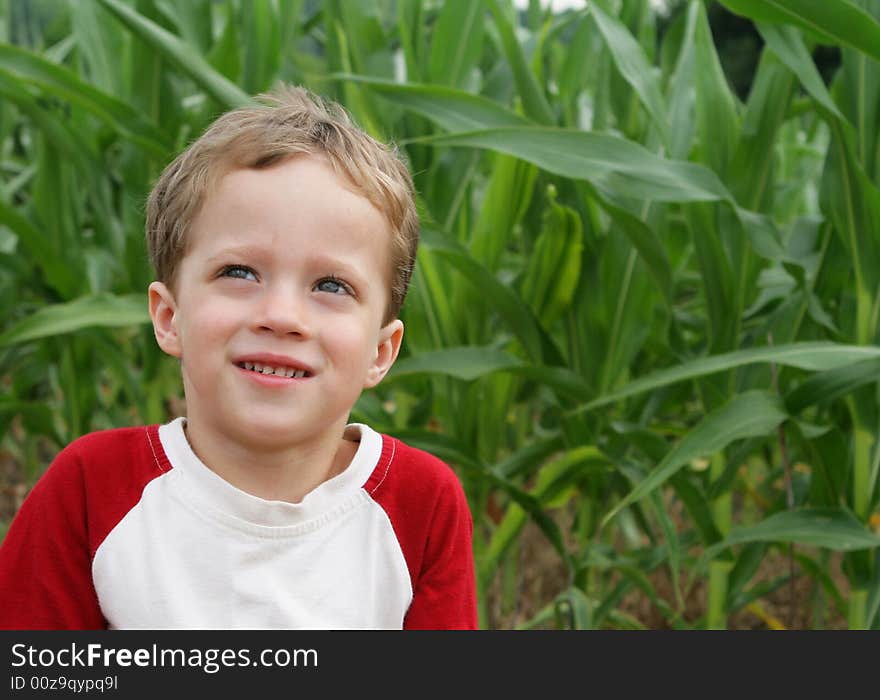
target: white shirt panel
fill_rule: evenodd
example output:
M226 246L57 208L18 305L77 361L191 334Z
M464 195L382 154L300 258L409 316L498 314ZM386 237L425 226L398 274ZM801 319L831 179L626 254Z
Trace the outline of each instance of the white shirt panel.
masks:
M406 562L388 517L362 488L377 464L382 448L382 437L365 425L352 424L345 436L361 440L353 461L342 473L316 487L298 504L264 500L239 490L208 469L189 448L180 418L159 429L160 440L173 469L148 483L138 504L117 524L95 553L92 570L101 608L111 628L299 629L401 628L413 594Z

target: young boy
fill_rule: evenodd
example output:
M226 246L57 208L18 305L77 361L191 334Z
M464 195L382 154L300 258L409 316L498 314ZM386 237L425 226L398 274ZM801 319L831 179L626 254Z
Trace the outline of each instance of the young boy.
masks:
M0 627L24 629L145 628L476 628L471 515L459 481L448 466L429 455L360 424L347 425L349 413L362 390L379 384L398 356L404 329L398 317L414 264L419 229L408 170L393 153L354 126L340 107L326 104L301 88L286 88L261 105L225 113L163 172L147 202L147 239L158 280L149 286L149 309L159 347L180 360L187 414L164 425L110 430L85 435L65 448L29 494L0 548Z

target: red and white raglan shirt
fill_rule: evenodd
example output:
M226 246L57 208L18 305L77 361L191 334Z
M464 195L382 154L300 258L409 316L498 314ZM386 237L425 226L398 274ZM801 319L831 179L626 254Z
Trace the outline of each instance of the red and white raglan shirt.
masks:
M261 499L239 490L208 469L193 452L184 434L183 417L167 424L102 431L79 438L64 449L28 495L0 547L0 628L9 629L416 629L472 629L477 627L470 511L457 475L439 459L361 424L349 425L345 437L360 442L355 457L345 471L318 486L298 504Z

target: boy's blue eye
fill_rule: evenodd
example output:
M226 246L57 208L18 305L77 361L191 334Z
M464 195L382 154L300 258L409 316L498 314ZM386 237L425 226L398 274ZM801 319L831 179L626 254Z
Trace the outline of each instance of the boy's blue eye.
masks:
M328 277L318 281L315 286L316 290L323 292L334 294L350 294L351 292L350 288L342 281L332 277Z
M221 276L244 279L251 279L256 280L256 274L251 268L241 265L230 265L223 268L221 272Z

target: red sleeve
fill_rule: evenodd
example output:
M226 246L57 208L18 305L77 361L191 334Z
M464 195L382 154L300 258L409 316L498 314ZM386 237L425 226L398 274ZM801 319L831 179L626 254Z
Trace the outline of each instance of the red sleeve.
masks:
M92 561L97 548L112 529L138 500L145 484L168 467L164 453L153 448L159 444L156 426L96 432L78 439L62 450L28 495L15 517L0 547L0 629L104 629L107 625L100 608L92 577Z
M86 523L84 482L79 462L70 446L60 453L26 498L9 528L0 550L0 629L99 629L105 626L92 583L90 550Z
M388 514L407 562L413 589L413 599L404 620L404 629L478 629L472 535L472 518L461 483L450 467L435 457L384 435L384 446L380 466L365 487Z

